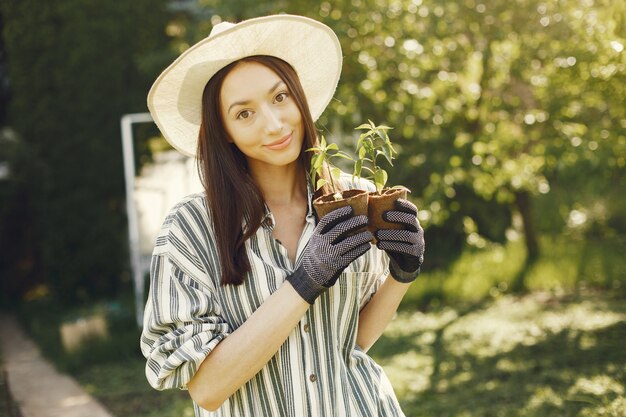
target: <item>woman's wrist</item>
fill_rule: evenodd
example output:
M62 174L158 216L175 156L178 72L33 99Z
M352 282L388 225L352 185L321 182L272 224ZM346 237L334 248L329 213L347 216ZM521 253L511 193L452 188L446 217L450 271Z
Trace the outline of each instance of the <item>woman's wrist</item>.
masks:
M289 282L296 292L308 303L312 305L317 297L323 292L329 288L322 285L311 278L302 265L291 274L287 276L286 281Z
M395 281L402 283L411 283L416 280L417 276L419 276L420 272L421 265L417 267L417 269L413 271L404 271L398 264L393 257L389 257L389 266L390 274Z

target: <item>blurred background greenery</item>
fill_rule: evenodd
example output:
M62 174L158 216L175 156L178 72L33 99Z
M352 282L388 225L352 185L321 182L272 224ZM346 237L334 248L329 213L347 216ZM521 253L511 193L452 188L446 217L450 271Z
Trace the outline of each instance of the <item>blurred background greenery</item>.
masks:
M145 96L153 80L178 54L209 33L213 24L281 12L307 15L333 27L343 44L344 66L337 95L317 125L326 138L352 149L355 126L368 119L395 127L389 134L400 153L389 173L390 183L406 185L419 208L428 246L423 275L404 300L399 318L372 353L391 375L408 415L475 416L623 415L625 378L626 188L626 2L611 0L358 0L312 1L206 0L60 1L6 0L0 1L0 267L2 308L16 312L55 363L77 377L120 416L187 415L192 412L185 393L153 393L144 383L132 302L119 119L125 113L146 112ZM61 348L58 324L96 312L106 315L112 337L69 354ZM154 125L137 128L137 166L150 162L160 136ZM515 333L509 328L522 321L531 324ZM482 340L491 340L493 351L484 354ZM596 317L595 325L580 326L578 322ZM531 336L511 345L520 332Z

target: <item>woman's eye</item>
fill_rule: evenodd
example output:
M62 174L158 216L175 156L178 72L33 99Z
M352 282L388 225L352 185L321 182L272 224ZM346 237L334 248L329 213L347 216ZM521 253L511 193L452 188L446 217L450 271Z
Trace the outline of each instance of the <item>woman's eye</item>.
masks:
M248 110L244 110L237 114L237 119L246 119L250 117L250 112Z
M281 92L276 96L275 101L279 102L279 103L284 101L287 99L288 95L289 94L285 92Z

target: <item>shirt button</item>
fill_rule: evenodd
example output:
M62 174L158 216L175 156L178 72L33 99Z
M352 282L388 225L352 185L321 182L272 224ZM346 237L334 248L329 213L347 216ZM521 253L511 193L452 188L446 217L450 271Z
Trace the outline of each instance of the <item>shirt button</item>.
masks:
M308 323L306 324L305 324L303 329L304 329L305 332L309 332L310 331L310 327Z
M310 381L312 382L316 382L317 380L317 378L315 374L311 374L309 377Z

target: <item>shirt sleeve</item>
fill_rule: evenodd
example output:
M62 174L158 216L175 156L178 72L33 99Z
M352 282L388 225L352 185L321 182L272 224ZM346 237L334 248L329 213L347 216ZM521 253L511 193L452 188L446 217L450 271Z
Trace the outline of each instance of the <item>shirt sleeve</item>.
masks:
M147 360L146 369L146 376L151 386L160 390L171 388L185 388L206 356L232 331L221 315L222 310L208 275L195 253L197 249L180 231L190 228L176 228L174 224L165 222L169 225L163 228L152 257L150 276L151 280L149 293L144 316L144 324L141 340L141 350Z

